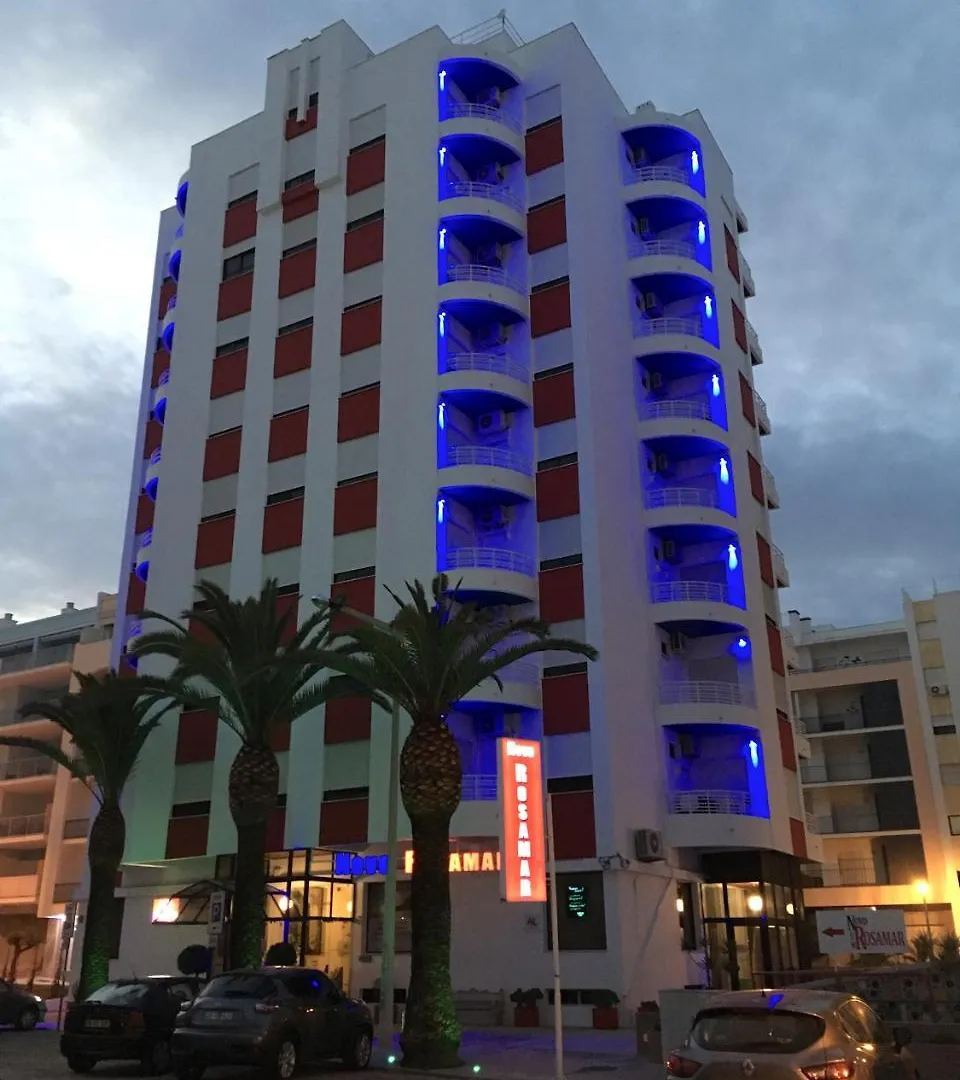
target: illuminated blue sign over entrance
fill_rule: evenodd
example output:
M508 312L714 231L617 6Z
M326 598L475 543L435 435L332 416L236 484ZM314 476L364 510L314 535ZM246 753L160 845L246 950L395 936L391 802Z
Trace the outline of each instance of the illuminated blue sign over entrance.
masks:
M388 855L361 855L349 852L335 852L333 858L333 868L335 876L344 876L357 877L387 874L389 859Z

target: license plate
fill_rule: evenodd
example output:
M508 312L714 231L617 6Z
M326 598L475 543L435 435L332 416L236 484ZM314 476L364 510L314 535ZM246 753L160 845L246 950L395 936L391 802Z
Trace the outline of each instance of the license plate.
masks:
M89 1029L110 1029L111 1024L109 1019L87 1019L85 1022L85 1027Z
M204 1018L213 1022L223 1022L232 1021L236 1015L233 1011L215 1010L204 1011Z

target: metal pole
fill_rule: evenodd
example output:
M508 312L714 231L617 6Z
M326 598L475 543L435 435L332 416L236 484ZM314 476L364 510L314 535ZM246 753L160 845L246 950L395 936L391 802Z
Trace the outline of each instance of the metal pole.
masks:
M564 1080L563 1029L558 914L558 895L554 835L552 795L548 792L546 799L546 826L548 853L548 868L550 880L550 905L554 1003L555 1071L555 1080Z
M379 1045L389 1053L392 1048L394 1032L394 973L396 925L398 857L397 847L399 780L400 705L393 701L391 712L390 751L388 793L387 838L386 842L388 861L384 887L383 924L381 952L380 999L378 1033Z
M923 897L924 915L927 936L932 940L932 932L929 914L928 898L925 892Z

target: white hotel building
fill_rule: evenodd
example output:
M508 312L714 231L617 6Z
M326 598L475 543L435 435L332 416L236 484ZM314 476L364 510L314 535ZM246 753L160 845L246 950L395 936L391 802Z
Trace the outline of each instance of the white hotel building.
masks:
M503 991L550 984L546 910L498 902L495 742L500 733L542 739L555 811L565 1003L587 1006L595 989L615 989L630 1005L701 977L692 959L706 940L719 979L749 987L760 970L796 966L801 864L819 855L805 825L781 647L777 586L787 583L782 556L772 545L770 511L779 501L760 446L770 422L753 384L762 349L743 312L754 285L739 243L747 228L728 165L698 111L674 116L649 103L629 112L572 24L522 45L506 30L454 42L436 26L375 56L343 21L269 59L263 111L193 147L178 204L161 215L121 593L126 620L114 657L121 664L145 606L176 614L192 605L196 580L210 577L244 598L273 576L303 616L313 594L341 594L352 605L388 619L394 606L385 589L446 570L480 603L539 612L558 632L596 645L599 663L551 655L543 668L520 664L501 693L476 693L450 718L464 757L464 801L455 818L453 976L457 990ZM293 939L305 961L341 969L352 992L369 991L378 976L389 725L362 701L344 701L298 723L279 752L283 791L272 829L270 940ZM235 838L227 803L227 776L236 740L207 713L172 716L155 736L130 796L118 972L170 969L181 946L206 939L205 895L230 877ZM398 987L405 983L405 879L401 867Z

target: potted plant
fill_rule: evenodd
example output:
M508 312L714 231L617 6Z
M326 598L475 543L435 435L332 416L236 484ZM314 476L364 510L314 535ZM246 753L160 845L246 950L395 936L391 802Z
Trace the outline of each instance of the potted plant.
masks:
M514 1026L519 1027L539 1027L540 1019L538 1002L543 999L543 992L538 988L523 990L518 988L511 994L509 999L514 1005Z
M617 1030L619 1026L619 1016L618 1007L620 1000L617 994L611 990L597 990L593 995L593 1001L592 1020L594 1029L603 1030Z
M635 1024L637 1048L637 1053L642 1059L658 1063L662 1062L662 1043L659 1004L654 1000L648 1000L640 1003L635 1016Z

